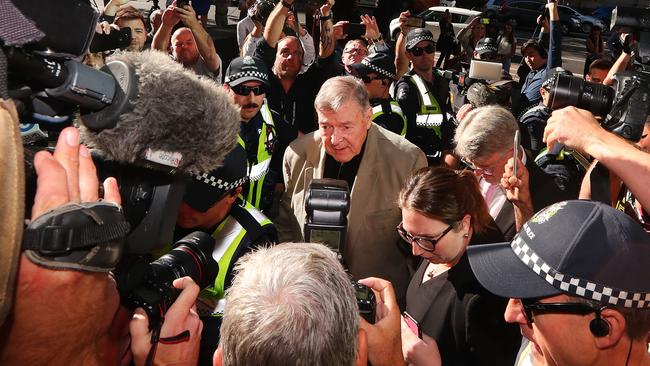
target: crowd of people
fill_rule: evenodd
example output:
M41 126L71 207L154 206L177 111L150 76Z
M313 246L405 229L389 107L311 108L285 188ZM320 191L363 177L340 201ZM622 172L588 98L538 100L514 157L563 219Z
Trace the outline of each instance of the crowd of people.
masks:
M550 1L538 19L540 33L521 45L522 64L516 76L509 73L517 48L514 23L486 24L477 16L455 35L449 12L441 19L438 39L428 29L409 26L410 11L399 14L399 32L394 43L384 38L373 15L334 23L335 0L326 0L318 9L311 32L298 21L294 0L254 1L237 26L238 56L226 65L206 28L206 2L172 3L147 15L124 0L110 0L103 9L96 33L110 33L129 26L132 43L121 52L163 53L207 83L220 87L239 112L238 137L218 168L188 174L170 247L148 254L151 261L171 249L171 243L199 230L216 240L212 257L219 264L216 279L204 289L186 275L174 280L175 298L156 329L148 311L123 308L113 272L123 250L117 248L125 238L123 202L134 197L120 195L119 181L112 177L100 182L88 142L75 126L62 129L53 152L39 151L32 160L38 180L23 243L17 242L0 262L3 306L12 305L5 315L1 310L0 365L76 364L93 365L468 365L650 365L650 282L645 279L650 261L650 189L650 118L645 119L639 141L628 141L600 126L603 116L572 105L556 92L559 78L576 77L562 67L562 32L556 3ZM306 204L313 181L326 178L342 181L349 187L344 245L336 249L321 243L306 243L305 227L313 212ZM635 68L634 33L631 29L616 29L623 46L613 60L606 52L600 29L594 26L588 38L583 80L612 87L617 73ZM501 76L496 80L462 78L474 61L496 64ZM351 282L367 287L373 295L374 319L359 316L359 296ZM12 101L0 101L0 121L17 128L19 119ZM84 62L99 69L106 55L87 55ZM350 23L363 23L363 34L352 36ZM0 225L5 238L21 236ZM3 147L15 141L2 132Z

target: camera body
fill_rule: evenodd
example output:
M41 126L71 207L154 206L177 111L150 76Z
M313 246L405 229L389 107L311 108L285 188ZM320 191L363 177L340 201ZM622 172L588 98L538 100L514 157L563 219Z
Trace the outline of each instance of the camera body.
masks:
M357 304L359 308L359 314L367 321L372 324L374 324L376 315L376 303L375 296L373 290L366 286L357 282L352 281L352 286L355 292L356 300L357 298Z
M114 272L122 304L132 310L140 306L146 311L149 317L150 330L162 324L164 314L176 299L180 292L172 286L174 280L189 275L202 289L213 283L219 271L218 264L212 257L215 241L209 234L197 231L176 242L172 250L155 261L148 263L141 257L123 261Z

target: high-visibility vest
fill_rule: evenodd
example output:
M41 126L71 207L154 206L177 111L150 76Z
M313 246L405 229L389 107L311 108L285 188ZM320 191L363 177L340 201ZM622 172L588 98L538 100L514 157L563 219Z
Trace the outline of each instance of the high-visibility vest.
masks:
M390 110L385 111L383 107L385 103L380 103L372 107L372 119L373 121L380 116L385 114L392 113L396 114L401 117L403 122L403 126L400 133L401 136L405 136L407 129L407 121L400 106L395 100L390 100Z
M256 232L261 228L272 224L271 220L253 206L247 201L244 207L236 205L232 207L231 212L221 223L211 235L215 240L214 250L212 254L213 258L218 261L219 269L218 274L213 285L201 291L200 298L212 300L211 305L212 309L203 309L202 313L206 316L208 311L213 316L220 316L223 312L225 301L224 297L226 286L225 280L230 273L234 264L233 259L237 253L238 248L246 247L247 248L254 244L252 241L260 235Z
M260 110L262 116L263 122L258 141L257 153L255 162L248 161L248 170L249 182L248 191L244 193L246 200L251 203L254 207L259 208L262 201L262 190L264 182L270 166L273 149L276 139L276 132L272 115L267 102L265 100ZM239 136L238 143L246 150L245 142Z
M412 74L409 78L412 83L416 86L418 92L420 109L416 115L416 126L426 128L433 129L440 139L442 137L441 127L443 122L444 122L445 116L438 102L431 92L422 78L416 74Z

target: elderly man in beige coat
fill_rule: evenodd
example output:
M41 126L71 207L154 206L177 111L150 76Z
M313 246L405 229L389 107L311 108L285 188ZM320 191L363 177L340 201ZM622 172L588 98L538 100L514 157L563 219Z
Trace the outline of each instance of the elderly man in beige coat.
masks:
M351 76L331 78L324 83L315 99L315 108L318 114L319 130L295 140L285 152L283 170L286 188L281 200L279 217L275 220L281 241L303 241L303 229L306 218L305 197L309 186L313 179L328 178L346 180L351 188L351 200L345 246L343 257L353 277L357 279L371 276L380 277L391 281L394 285L398 299L403 298L410 279L409 263L412 259L411 254L399 249L396 227L401 221L401 213L396 204L399 191L411 172L427 165L424 153L404 138L380 127L371 122L371 111L366 90L361 82Z

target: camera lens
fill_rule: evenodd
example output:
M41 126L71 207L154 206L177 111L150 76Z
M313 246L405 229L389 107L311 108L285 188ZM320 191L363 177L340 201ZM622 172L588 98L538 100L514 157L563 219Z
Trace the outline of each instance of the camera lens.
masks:
M550 91L550 108L554 110L569 106L574 106L578 108L588 110L597 116L605 116L610 111L615 95L615 90L607 86L600 84L585 81L577 77L566 75L558 75L557 78Z
M212 257L215 241L209 234L197 231L183 238L176 243L176 247L166 254L150 264L151 268L158 276L162 282L169 283L178 278L189 276L202 288L206 287L213 282L218 272L218 264Z

